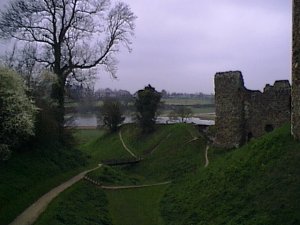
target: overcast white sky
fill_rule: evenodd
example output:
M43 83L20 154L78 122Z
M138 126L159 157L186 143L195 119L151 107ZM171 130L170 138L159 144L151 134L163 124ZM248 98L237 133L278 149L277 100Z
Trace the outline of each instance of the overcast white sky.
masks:
M216 72L231 70L241 70L244 76L246 87L250 89L262 89L266 83L273 84L276 79L290 79L291 66L292 0L161 0L122 0L130 5L132 10L137 16L135 37L133 39L133 53L122 51L118 57L119 61L118 80L113 80L106 74L100 74L96 87L124 89L134 92L149 84L159 90L164 89L173 92L195 92L214 93L213 79ZM0 0L0 7L6 0Z

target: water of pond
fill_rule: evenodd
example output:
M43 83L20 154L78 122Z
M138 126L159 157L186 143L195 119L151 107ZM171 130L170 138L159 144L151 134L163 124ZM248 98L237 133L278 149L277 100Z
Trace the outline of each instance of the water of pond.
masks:
M85 127L96 127L97 125L97 118L95 114L88 114L86 115L80 114L76 115L74 115L70 117L68 117L66 124L66 126ZM204 120L197 117L192 117L187 119L186 123L193 123L199 125L214 125L216 121L212 120ZM157 123L160 124L165 124L178 123L181 121L177 120L170 120L169 117L158 117L157 119ZM125 117L123 124L131 123L135 121L130 117Z

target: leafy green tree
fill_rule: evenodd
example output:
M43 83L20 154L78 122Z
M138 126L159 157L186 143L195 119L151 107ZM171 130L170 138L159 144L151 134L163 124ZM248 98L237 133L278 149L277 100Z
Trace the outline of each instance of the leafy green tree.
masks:
M138 91L136 94L135 101L135 105L137 112L136 116L139 123L144 133L148 133L154 130L155 121L156 123L157 110L159 106L161 98L161 93L157 92L153 86L149 85L143 89Z
M105 99L103 105L101 108L100 117L104 125L105 126L112 132L113 132L117 131L119 126L125 119L125 117L123 117L122 107L120 102L116 99Z
M36 133L35 137L36 137L35 141L41 144L55 143L59 142L59 127L57 119L57 101L51 98L51 93L53 84L57 82L56 75L48 71L43 71L36 79L36 84L32 90L32 94L35 100L35 103L39 109L37 114L35 127ZM66 133L65 131L64 135L65 137Z
M37 110L33 103L27 96L25 90L25 86L23 81L19 75L14 72L4 68L0 68L0 155L2 160L8 159L10 152L18 147L31 136L34 135L34 129L35 117Z

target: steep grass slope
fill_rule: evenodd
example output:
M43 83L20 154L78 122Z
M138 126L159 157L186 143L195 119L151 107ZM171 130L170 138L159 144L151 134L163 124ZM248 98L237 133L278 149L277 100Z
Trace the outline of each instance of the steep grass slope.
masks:
M204 138L200 137L198 131L194 126L187 124L173 124L175 125L162 126L163 132L158 130L160 137L155 137L156 141L152 138L155 134L149 137L136 137L134 138L125 132L124 133L124 140L131 149L137 149L136 141L138 143L143 142L145 156L143 161L138 164L121 168L126 172L142 176L147 180L156 182L177 179L185 174L194 172L205 165L205 148L206 144ZM196 141L194 137L198 138ZM142 152L144 151L140 150L138 151Z
M185 174L192 173L204 165L204 155L205 143L203 138L190 142L198 133L195 127L185 124L178 124L167 126L158 126L156 132L148 135L141 135L138 128L133 125L129 125L123 126L121 131L125 144L139 156L145 159L138 164L129 166L111 167L104 166L98 170L91 172L88 176L104 184L110 186L149 184L164 181L172 180ZM100 207L95 201L91 200L94 204L95 209L99 209L104 208L104 212L98 211L106 218L111 218L114 225L118 225L163 224L159 208L161 199L167 189L168 185L157 186L138 189L120 190L105 190L108 205L105 204ZM95 196L102 195L103 190L84 181L85 188L82 192L80 185L73 186L68 195L62 195L55 199L51 205L38 221L36 224L48 224L55 225L70 224L69 215L84 224L88 221L83 218L90 218L88 212L94 210L92 204L83 200L78 201L75 199L85 199L86 193L93 193ZM118 133L113 134L104 134L96 140L92 140L90 143L84 144L81 148L85 153L90 155L92 161L98 162L102 160L114 158L115 159L130 157L129 153L125 150L120 141ZM109 215L106 214L106 208L109 208ZM64 207L69 205L74 205L74 207ZM110 224L109 219L106 224ZM51 218L60 218L55 220ZM101 201L101 197L97 200Z
M161 203L161 211L166 224L171 225L188 225L205 224L215 225L228 224L271 225L293 225L300 224L300 143L294 141L290 135L290 126L285 126L257 140L254 140L247 145L239 149L214 157L208 168L201 168L195 173L187 174L184 178L179 180L169 187Z
M82 181L73 186L64 192L54 201L50 204L48 210L42 214L38 221L33 225L111 225L112 223L111 219L108 212L108 204L106 196L104 192L100 189L95 188L92 184Z
M107 195L109 202L109 208L111 215L113 219L113 224L116 225L160 225L164 224L160 214L159 207L160 200L165 192L167 185L160 186L150 187L137 189L117 190L109 190L105 191Z
M136 154L144 158L139 164L116 167L104 167L89 174L92 178L110 186L149 184L158 182L173 181L169 185L126 190L103 190L85 181L80 182L55 199L43 216L38 220L37 224L65 225L70 224L91 224L138 225L142 224L193 225L199 224L219 225L223 224L264 225L295 225L300 224L300 143L294 141L290 135L290 127L286 126L250 143L239 149L228 151L213 149L209 150L210 165L204 169L206 142L192 125L184 124L174 124L176 125L158 126L156 132L149 135L141 135L138 128L133 125L123 126L121 131L125 144ZM28 180L34 178L33 182L40 182L48 172L50 179L44 179L43 188L48 188L56 182L59 178L51 179L61 171L67 171L71 168L78 168L78 160L74 160L74 155L62 155L53 152L52 160L46 161L49 157L33 156L14 159L14 166L10 165L10 172L5 172L4 167L0 167L3 172L0 176L1 182L5 180L5 185L0 185L0 201L9 203L0 207L0 224L7 224L7 218L11 218L16 211L15 207L24 206L17 193L24 190L25 202L32 201L31 194L38 189L28 184ZM90 141L79 148L90 157L88 165L94 164L106 159L114 159L131 157L121 144L118 133L112 134L105 134L95 131L90 131L77 134L82 142ZM9 202L8 198L16 199L17 206L14 205L15 201ZM15 182L17 178L19 183L14 185L6 185ZM63 164L60 157L63 157L65 164ZM30 179L25 176L31 173ZM12 178L17 174L21 177ZM28 193L28 188L34 189Z
M39 198L42 195L76 174L86 166L86 158L80 151L73 149L65 149L58 145L54 145L46 147L37 147L36 149L29 152L16 154L7 162L0 164L0 225L6 225L10 222L26 208Z

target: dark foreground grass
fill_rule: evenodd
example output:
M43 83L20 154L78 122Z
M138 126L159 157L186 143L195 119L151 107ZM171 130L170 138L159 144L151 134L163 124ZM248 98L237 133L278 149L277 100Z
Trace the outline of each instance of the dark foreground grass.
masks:
M292 225L300 224L300 143L293 141L290 135L290 128L287 126L263 137L258 140L254 140L247 145L241 148L225 154L221 154L210 164L208 168L202 168L196 173L187 175L169 188L161 204L162 214L166 224L170 225L205 224L216 225L222 224L267 225Z
M300 225L300 143L293 141L290 135L289 125L277 130L257 140L252 141L242 148L231 151L223 151L219 149L211 149L209 153L210 163L208 167L204 169L205 159L204 155L206 143L202 137L192 142L193 137L199 135L195 127L187 124L177 124L158 128L157 133L141 137L137 135L131 126L122 127L123 137L130 147L135 147L137 153L142 154L151 146L155 146L155 150L150 154L144 156L144 160L138 164L113 168L105 167L89 175L101 182L112 186L117 185L146 184L173 180L169 185L126 190L104 191L84 182L74 186L58 197L38 222L37 225L48 224L94 224L94 217L105 224L126 225L145 225L149 224L186 225L206 224L213 225L229 224L258 225ZM85 153L90 155L90 163L111 158L122 158L128 154L123 148L117 133L104 135L81 148ZM134 137L129 137L132 130ZM1 198L5 200L5 196L1 194ZM101 203L96 200L101 198ZM100 213L101 219L96 211Z
M204 166L204 140L200 138L199 140L187 144L197 133L196 128L190 125L184 124L165 126L158 127L157 133L140 136L132 125L123 127L124 134L123 138L128 142L129 147L134 146L138 153L143 154L151 147L156 146L155 150L152 154L145 156L143 161L139 165L133 166L108 167L104 166L98 170L89 173L89 176L105 185L114 186L132 185L149 184L164 181L168 181L181 176L186 173L194 172L199 167ZM109 204L109 212L114 224L124 225L129 224L158 225L163 224L160 214L159 203L168 185L148 187L137 189L110 191L104 191L107 195ZM85 213L85 209L90 209L92 211L93 203L97 209L97 201L82 201L72 200L71 196L76 199L85 199L86 191L80 191L78 185L75 185L68 195L63 194L59 196L47 210L43 216L38 220L37 225L47 224L67 224L67 222L63 223L58 223L57 219L53 220L59 214L62 220L67 221L71 224L77 224L67 220L71 214L81 222L79 224L84 224ZM92 157L90 160L95 162L111 158L123 158L128 156L128 154L121 144L118 133L113 134L105 134L87 144L82 145L81 150ZM91 186L95 189L88 188L87 191L101 190L94 186ZM106 216L105 204L101 206ZM66 207L70 205L74 205L74 207ZM129 136L132 130L132 137ZM73 215L73 211L77 215Z
M86 165L86 158L80 151L73 149L65 149L58 145L53 145L50 147L40 147L30 152L16 154L7 162L0 165L0 225L8 225L12 220L41 196L77 173Z
M111 219L109 215L107 205L108 205L106 196L104 191L85 181L82 181L68 189L56 198L49 206L47 210L42 214L38 220L34 225L112 225Z
M103 185L116 186L124 186L133 185L144 184L145 180L140 176L133 174L129 174L125 172L127 171L122 170L122 167L112 167L103 165L100 169L94 171L87 174L89 178Z
M138 189L118 190L105 191L107 195L109 202L109 209L114 225L160 225L164 224L160 214L159 207L159 203L168 185L162 185L164 186L159 186L143 188Z

